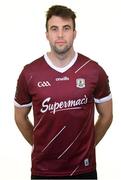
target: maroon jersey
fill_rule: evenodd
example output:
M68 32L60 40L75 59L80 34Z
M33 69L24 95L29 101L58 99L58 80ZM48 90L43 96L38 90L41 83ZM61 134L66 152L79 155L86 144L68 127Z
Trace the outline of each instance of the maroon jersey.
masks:
M32 174L39 176L70 176L93 171L96 167L95 154L95 149L94 142L95 144L94 121L94 104L108 101L111 98L107 75L99 65L85 56L77 53L70 64L63 68L58 68L54 66L46 55L25 66L19 77L17 87L15 99L15 105L18 107L26 107L33 106L34 118L34 123L33 136L34 142L32 156Z

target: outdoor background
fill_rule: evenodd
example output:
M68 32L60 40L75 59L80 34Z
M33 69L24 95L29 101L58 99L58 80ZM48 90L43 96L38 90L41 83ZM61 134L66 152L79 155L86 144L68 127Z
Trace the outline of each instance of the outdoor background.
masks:
M97 61L106 71L109 76L114 105L114 119L111 127L104 139L99 144L96 149L97 157L97 168L99 180L108 180L121 179L121 104L121 67L120 63L121 59L121 4L120 0L3 0L5 1L0 0L0 180L30 180L31 158L30 160L31 152L31 147L24 139L16 127L14 119L14 96L18 77L24 65L32 61L49 51L49 46L45 36L45 13L51 5L60 4L65 5L71 8L76 12L77 18L76 22L77 24L77 37L74 44L75 50ZM31 119L32 115L30 115Z

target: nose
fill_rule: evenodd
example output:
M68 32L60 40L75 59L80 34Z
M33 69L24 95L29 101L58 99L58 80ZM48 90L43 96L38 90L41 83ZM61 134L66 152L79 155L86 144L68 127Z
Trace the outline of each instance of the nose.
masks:
M63 31L64 30L60 29L58 31L58 37L61 38L63 37Z

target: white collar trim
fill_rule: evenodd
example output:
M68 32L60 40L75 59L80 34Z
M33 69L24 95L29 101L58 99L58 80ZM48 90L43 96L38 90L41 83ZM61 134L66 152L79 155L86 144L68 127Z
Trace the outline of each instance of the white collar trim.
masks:
M63 73L69 69L69 68L73 66L77 59L78 55L78 52L77 54L76 52L74 57L69 64L64 67L60 68L61 67L56 67L49 58L47 54L47 52L44 56L45 60L50 67L55 70L61 73Z

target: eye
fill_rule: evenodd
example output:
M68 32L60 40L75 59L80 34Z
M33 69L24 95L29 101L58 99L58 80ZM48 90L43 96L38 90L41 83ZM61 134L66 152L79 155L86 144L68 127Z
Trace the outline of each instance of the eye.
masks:
M55 27L51 27L52 32L53 31L57 31L58 29L58 28L54 26Z
M64 31L68 31L72 28L69 26L65 26L64 29Z

